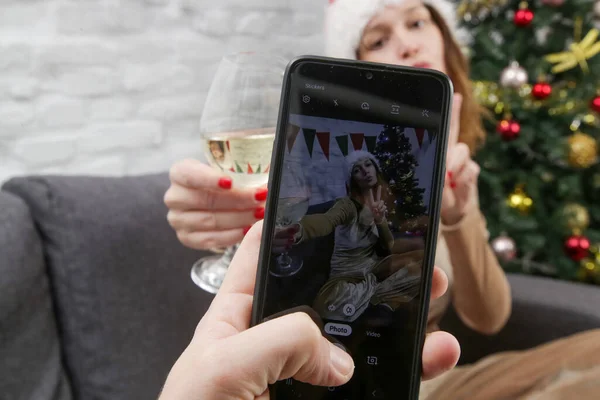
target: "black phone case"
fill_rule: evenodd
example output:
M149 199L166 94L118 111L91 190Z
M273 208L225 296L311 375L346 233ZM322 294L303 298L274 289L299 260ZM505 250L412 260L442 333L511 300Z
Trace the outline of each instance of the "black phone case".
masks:
M251 317L251 327L259 324L264 318L263 314L270 257L270 249L275 226L275 220L278 202L281 179L281 170L285 152L287 115L289 108L290 85L291 79L290 72L299 64L304 62L319 63L332 66L346 66L370 70L375 69L401 72L405 74L415 73L421 76L429 76L440 81L445 87L443 103L444 107L441 112L440 141L435 153L439 164L435 166L432 189L432 210L426 243L421 292L423 295L417 325L419 333L415 339L415 344L421 354L425 338L438 234L442 194L446 171L446 150L448 142L452 104L453 85L448 76L439 71L353 60L338 59L319 56L299 56L292 60L288 65L284 74L275 141L271 161L271 171L268 185L269 193L266 203L266 211L263 228ZM422 368L421 357L416 357L412 370L411 384L409 400L418 399Z

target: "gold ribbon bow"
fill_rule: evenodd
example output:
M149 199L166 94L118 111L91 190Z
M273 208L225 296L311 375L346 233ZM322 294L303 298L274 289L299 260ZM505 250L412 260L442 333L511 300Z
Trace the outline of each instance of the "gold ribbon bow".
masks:
M585 73L589 73L589 67L587 61L599 53L600 53L600 42L596 41L600 32L596 29L592 29L581 42L575 42L570 45L570 51L551 54L545 57L546 61L556 65L552 68L552 73L557 74L571 69L578 65L580 66Z

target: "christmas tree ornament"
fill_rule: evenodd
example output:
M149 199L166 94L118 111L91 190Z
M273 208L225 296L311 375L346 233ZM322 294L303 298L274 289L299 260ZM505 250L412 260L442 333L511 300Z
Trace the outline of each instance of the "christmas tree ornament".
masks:
M592 259L586 258L580 262L580 269L578 273L578 279L584 282L589 282L600 283L600 263Z
M523 214L529 213L533 205L533 199L529 197L522 187L517 187L514 192L509 195L508 200L508 205L513 209L517 210Z
M600 113L600 95L595 96L590 103L590 108L594 111L598 113Z
M596 140L592 137L586 134L579 132L577 132L568 138L568 162L571 167L582 169L588 168L597 162L598 156L598 146Z
M503 140L507 141L511 141L519 137L521 129L521 127L519 123L513 120L508 119L504 119L499 122L497 127L497 131L501 136Z
M511 238L504 234L494 239L491 243L491 246L496 256L501 260L505 262L511 261L515 259L517 254L517 247L515 241Z
M502 87L509 88L519 88L527 83L529 78L527 72L517 61L513 61L510 65L503 70L500 77L500 83Z
M596 29L590 30L586 36L581 41L582 19L578 18L575 23L575 41L569 45L569 50L563 52L550 54L545 57L545 60L552 64L555 64L551 71L555 75L569 70L579 65L585 74L589 73L589 66L587 61L599 53L600 53L600 42L597 41L600 31Z
M542 4L552 7L558 7L563 5L565 1L566 0L542 0Z
M589 227L590 221L590 216L589 212L585 207L580 204L576 203L570 203L565 205L561 211L561 215L565 228L572 232L576 234L580 234Z
M534 18L534 13L529 8L527 2L522 2L519 7L519 10L515 13L514 18L514 24L520 27L525 27L530 25Z
M574 235L567 238L565 242L564 247L566 254L574 261L579 262L583 260L589 256L590 250L590 242L588 238L584 236L578 235Z
M532 90L531 93L536 99L541 100L548 98L552 93L552 86L549 84L545 82L539 82L534 85Z

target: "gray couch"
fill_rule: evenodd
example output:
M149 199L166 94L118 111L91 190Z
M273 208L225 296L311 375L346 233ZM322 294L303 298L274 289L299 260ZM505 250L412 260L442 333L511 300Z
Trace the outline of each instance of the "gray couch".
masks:
M0 192L0 400L56 400L60 399L123 400L156 398L171 366L191 338L196 325L211 302L212 296L195 287L189 277L190 265L204 253L187 249L180 245L166 221L166 209L161 200L169 182L166 173L139 177L116 178L68 177L31 177L14 179L6 183ZM458 336L464 346L461 362L471 362L493 352L526 348L579 331L600 327L600 288L523 276L510 276L514 298L514 310L510 321L504 330L494 337L484 337L465 328L451 311L442 326Z

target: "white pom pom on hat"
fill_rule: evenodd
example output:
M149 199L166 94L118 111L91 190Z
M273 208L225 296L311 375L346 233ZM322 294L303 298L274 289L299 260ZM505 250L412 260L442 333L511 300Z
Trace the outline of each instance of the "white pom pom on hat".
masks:
M383 8L388 5L399 5L406 0L328 0L329 4L326 11L325 24L325 55L333 58L354 59L365 27L374 16ZM455 5L449 0L423 0L423 3L435 8L443 18L451 31L460 44L468 43L468 34L458 26Z

